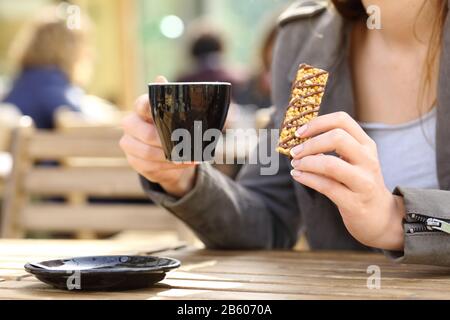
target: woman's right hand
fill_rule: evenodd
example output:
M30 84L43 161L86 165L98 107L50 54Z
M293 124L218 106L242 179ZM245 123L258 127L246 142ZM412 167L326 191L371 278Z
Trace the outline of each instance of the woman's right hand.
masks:
M177 197L181 197L185 195L194 187L196 174L196 164L178 164L167 161L162 146L156 127L151 116L149 99L147 95L140 96L135 104L135 111L131 114L123 119L122 124L124 134L120 141L120 145L124 152L130 165L139 173L147 179L152 182L160 184L163 189L170 194ZM163 83L168 81L163 77L158 77L157 82Z

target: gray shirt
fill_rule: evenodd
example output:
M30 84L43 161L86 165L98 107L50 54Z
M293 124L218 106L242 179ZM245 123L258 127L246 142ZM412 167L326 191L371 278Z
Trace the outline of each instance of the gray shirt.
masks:
M437 116L436 109L433 110L419 119L407 123L396 125L389 125L382 123L359 123L365 131L377 144L378 153L385 184L390 191L394 191L397 186L427 189L439 189L436 161L436 149L435 145L436 137L436 126Z

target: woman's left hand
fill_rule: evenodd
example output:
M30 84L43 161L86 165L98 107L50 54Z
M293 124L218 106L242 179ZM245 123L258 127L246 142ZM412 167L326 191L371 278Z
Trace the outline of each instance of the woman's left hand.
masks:
M404 237L402 223L405 213L403 201L400 197L395 196L386 188L379 163L376 144L363 130L354 119L344 112L337 112L316 118L297 131L297 135L302 138L313 138L292 149L293 165L292 175L296 181L323 194L336 204L348 231L359 241L368 246L389 250L403 250L404 244ZM339 156L325 155L334 152Z

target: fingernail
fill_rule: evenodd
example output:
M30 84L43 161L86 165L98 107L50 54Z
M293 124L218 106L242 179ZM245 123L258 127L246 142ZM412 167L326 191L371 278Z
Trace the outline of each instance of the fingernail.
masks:
M299 177L301 174L301 172L297 170L292 170L291 173L292 176L295 177Z
M304 146L305 145L301 144L297 146L296 146L291 149L291 156L295 157L297 155L303 151L304 150Z
M302 160L295 160L295 159L291 161L291 166L295 168L299 166L301 161Z
M299 138L303 136L302 135L306 132L307 128L307 125L306 124L304 125L298 129L295 133L295 136Z
M157 77L155 81L157 82L155 83L167 83L168 81L164 76L160 75L158 76Z

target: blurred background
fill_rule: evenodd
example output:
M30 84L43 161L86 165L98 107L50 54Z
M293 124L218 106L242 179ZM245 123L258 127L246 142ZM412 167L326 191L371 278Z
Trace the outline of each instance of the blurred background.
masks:
M260 65L259 52L266 36L280 11L289 2L285 0L103 0L77 0L70 3L79 6L82 14L88 16L90 23L88 34L92 52L92 75L84 88L88 93L110 101L122 110L130 108L137 95L146 91L146 83L153 80L156 75L162 74L171 80L176 79L181 73L192 71L194 62L189 55L189 41L192 41L195 25L203 23L207 30L216 29L224 44L224 66L235 73L237 78L244 80ZM62 3L60 1L42 0L0 0L0 94L7 92L15 75L14 58L11 54L11 48L20 31L46 6ZM64 1L60 8L62 14L71 15L70 8L64 5L69 3Z
M132 110L135 98L147 92L146 84L163 74L171 81L224 81L233 83L232 104L225 128L259 129L266 125L272 111L270 73L273 45L276 37L278 16L290 4L288 0L85 0L63 1L39 0L0 0L0 237L69 237L86 238L109 237L125 230L168 231L194 239L185 227L169 214L151 203L142 190L137 175L129 166L118 144L121 135L120 122L124 115ZM225 135L216 153L217 158L234 158L236 165L215 165L219 170L234 178L257 141L251 138Z

